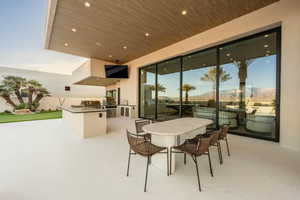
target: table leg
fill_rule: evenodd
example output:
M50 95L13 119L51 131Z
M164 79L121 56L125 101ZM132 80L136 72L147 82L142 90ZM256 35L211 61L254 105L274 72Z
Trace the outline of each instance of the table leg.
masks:
M171 166L171 170L173 170L169 173L174 173L175 169L175 154L172 154L172 158L171 155L171 147L175 146L177 144L177 140L176 136L162 136L152 135L152 136L151 140L153 144L160 146L167 147L168 149L169 159L169 163ZM152 167L159 168L163 173L167 174L167 158L166 154L157 154L153 156L152 157L152 164L151 162Z

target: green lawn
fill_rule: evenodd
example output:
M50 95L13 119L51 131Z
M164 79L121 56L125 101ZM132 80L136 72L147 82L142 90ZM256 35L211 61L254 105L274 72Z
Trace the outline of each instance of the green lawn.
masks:
M0 113L0 123L20 122L25 121L41 120L52 119L62 118L62 111L51 111L49 112L34 113L32 114L19 115L4 113Z

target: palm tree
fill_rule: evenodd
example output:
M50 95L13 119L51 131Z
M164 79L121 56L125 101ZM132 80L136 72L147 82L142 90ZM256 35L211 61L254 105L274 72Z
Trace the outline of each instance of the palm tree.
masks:
M213 86L213 91L215 95L216 86L217 74L217 68L213 67L215 68L211 68L205 75L204 73L204 76L200 78L200 80L205 81L207 81L212 82ZM227 72L222 69L224 68L220 68L219 73L219 78L220 76L219 80L222 82L224 82L231 79L232 77L231 78L230 74L226 73Z
M165 92L166 90L166 88L162 85L159 83L157 83L157 87L154 86L156 85L152 85L149 87L151 91L155 91L157 89L158 92Z
M34 108L35 110L39 105L39 103L42 98L48 96L50 96L50 94L46 88L40 87L39 88L35 88L35 92L36 96L32 104L32 105Z
M28 109L33 110L33 96L41 87L42 89L42 85L37 81L33 80L30 80L26 82L26 89L22 90L22 92L25 92L27 94L28 98Z
M196 88L193 86L189 84L185 84L183 85L182 86L182 91L186 92L185 93L185 103L188 103L188 99L189 95L188 94L191 90L195 90Z
M12 90L8 87L5 85L0 85L0 97L1 97L9 104L15 109L16 108L16 104L12 101L10 97L13 93L13 90Z
M24 104L24 100L22 98L21 93L21 89L26 86L26 79L21 77L15 76L6 76L3 81L2 81L4 85L12 89L17 98L20 103L20 104Z
M255 59L246 60L248 59L242 58L238 61L234 61L233 64L237 67L239 71L238 76L239 74L240 87L239 85L240 90L239 99L240 97L239 108L241 109L245 109L245 105L246 89L246 85L247 73L248 68L254 60Z

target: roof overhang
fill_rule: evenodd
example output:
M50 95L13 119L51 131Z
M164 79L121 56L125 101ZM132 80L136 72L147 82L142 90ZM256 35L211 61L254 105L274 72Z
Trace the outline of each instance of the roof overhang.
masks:
M132 0L122 1L100 0L102 1L90 0L91 6L88 8L84 7L84 0L72 1L74 0L49 0L47 23L47 29L45 47L48 49L89 58L95 58L112 62L119 59L121 64L145 55L217 26L271 4L280 0L217 0L203 0L200 4L198 0L175 0L171 3L163 0L151 1ZM185 17L181 14L182 10L187 10ZM72 32L72 28L77 28L76 33ZM145 33L150 33L149 37L145 37ZM63 44L68 43L68 48Z

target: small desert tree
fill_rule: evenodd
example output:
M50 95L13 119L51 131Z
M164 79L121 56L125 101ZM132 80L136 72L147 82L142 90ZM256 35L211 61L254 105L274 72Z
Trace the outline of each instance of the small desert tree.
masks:
M35 91L36 96L32 104L35 109L39 106L39 104L40 100L44 97L50 96L50 94L46 88L40 87L42 88L37 88Z
M195 90L196 88L193 86L189 84L183 84L182 87L182 91L186 92L185 93L185 103L188 103L189 93L191 90Z
M217 72L217 68L211 68L207 73L203 75L204 76L200 78L200 80L205 81L212 82L213 86L213 92L215 95L216 89ZM226 73L227 72L222 69L224 68L220 68L219 73L219 75L220 79L219 77L220 82L224 82L230 80L231 78L230 74Z
M42 88L42 86L38 81L32 80L30 80L26 82L26 88L21 91L25 93L26 93L28 97L28 101L27 105L28 109L32 110L38 108L33 106L33 97L35 93L36 95L37 90L40 88Z
M21 94L21 90L26 84L26 79L21 77L15 76L6 76L2 82L4 86L8 88L13 91L18 100L20 104L24 104L24 101Z
M23 104L27 106L26 107L32 111L35 111L39 105L40 100L44 97L49 95L49 93L46 88L42 87L42 85L38 81L32 80L27 81L25 78L14 76L7 76L2 80L2 84L0 86L0 97L1 97L6 100L6 102L12 106L15 110L18 106L15 102L13 102L11 98L14 94L16 96L19 102L19 105ZM26 104L23 98L22 93L24 94L28 97L28 101Z
M1 97L10 105L14 108L16 108L16 104L12 101L11 96L13 93L13 89L12 91L9 87L8 89L5 85L0 85L0 97Z
M166 88L162 85L158 83L156 88L155 85L151 85L150 88L151 91L155 91L157 89L158 92L165 92L166 90Z

